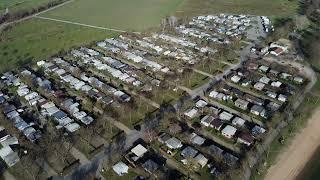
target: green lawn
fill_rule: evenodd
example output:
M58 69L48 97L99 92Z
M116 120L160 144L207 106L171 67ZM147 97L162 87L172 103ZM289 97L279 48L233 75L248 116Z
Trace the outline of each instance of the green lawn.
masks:
M22 10L30 10L33 8L35 8L53 1L55 0L1 0L0 3L0 13L6 12L5 11L5 9L8 8L9 10L9 12L16 12Z
M120 116L117 118L115 118L124 124L128 127L131 128L136 124L144 120L145 117L147 113L151 113L155 111L156 109L156 108L142 100L137 97L136 96L135 101L135 106L137 107L133 108L129 105L122 105L118 108L116 109L119 115Z
M104 27L113 28L124 30L131 30L140 31L151 27L158 26L160 23L162 18L170 14L174 14L177 7L181 4L183 0L115 0L76 0L73 2L55 10L46 13L41 15L42 16L59 19L77 22L87 24ZM90 12L90 15L89 15L84 12Z
M176 13L180 16L186 16L203 14L224 13L233 13L250 14L258 15L281 16L289 16L295 13L298 6L298 0L185 0Z
M210 79L209 77L199 73L193 71L185 76L180 80L179 84L186 87L190 89L195 89L208 82Z
M0 57L1 61L0 72L4 72L6 70L11 69L21 64L39 60L46 58L55 54L62 50L67 50L74 46L79 46L84 44L88 44L94 41L100 40L115 35L115 33L106 31L72 25L37 19L33 19L21 23L4 32L0 32L0 50L1 48Z

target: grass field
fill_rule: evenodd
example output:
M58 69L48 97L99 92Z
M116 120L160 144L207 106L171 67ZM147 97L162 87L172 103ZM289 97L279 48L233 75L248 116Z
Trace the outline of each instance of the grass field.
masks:
M168 15L176 13L174 12L182 2L184 0L115 0L77 0L74 2L69 4L48 13L42 14L42 16L51 18L60 19L92 25L105 27L124 30L129 30L140 31L152 27L159 25L162 18ZM84 12L90 12L90 16L86 13Z
M178 10L177 14L180 16L186 16L203 14L224 13L235 13L259 15L278 16L286 16L293 15L297 10L298 4L298 0L185 0L181 5Z
M36 19L32 19L19 24L4 32L0 32L0 50L1 48L0 57L1 61L0 72L13 68L18 65L36 60L40 60L56 53L62 50L67 50L73 46L78 46L89 43L96 40L100 40L115 35L115 33L91 28L77 26L49 21L45 21Z
M38 7L42 5L46 4L49 2L54 1L52 0L1 0L0 3L0 13L6 12L5 11L5 9L8 8L9 10L9 12L15 12L21 10L27 10Z

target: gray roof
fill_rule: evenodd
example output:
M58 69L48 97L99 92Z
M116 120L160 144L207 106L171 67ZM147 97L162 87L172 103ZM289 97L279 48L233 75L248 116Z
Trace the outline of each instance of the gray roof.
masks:
M225 151L219 147L215 145L210 145L208 148L209 152L216 155L223 155L221 154Z
M181 155L185 158L191 158L195 157L198 152L199 151L190 146L188 146L182 150Z
M151 173L156 171L159 167L159 165L152 160L150 159L148 160L144 163L143 163L142 167L147 171Z
M67 114L66 113L62 111L57 111L59 112L54 113L52 116L59 120L62 119L66 118L67 116Z
M182 147L182 144L180 140L174 137L171 138L166 141L167 146L170 148L176 149Z

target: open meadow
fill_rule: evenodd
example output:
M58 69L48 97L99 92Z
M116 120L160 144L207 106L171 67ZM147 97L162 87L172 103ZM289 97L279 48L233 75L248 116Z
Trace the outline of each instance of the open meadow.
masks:
M0 14L4 13L7 7L9 10L9 12L16 12L20 10L27 10L38 7L42 5L46 4L53 1L54 0L1 0L0 3Z
M161 19L170 14L174 14L179 5L184 1L182 0L134 0L136 1L128 0L89 0L91 1L83 0L77 0L72 3L66 5L62 7L46 13L42 14L41 16L57 19L64 20L97 26L117 29L131 31L141 31L151 27L158 26L160 23Z
M295 14L297 10L298 6L298 0L200 0L202 1L196 0L185 0L180 6L177 11L177 15L182 16L192 16L202 14L230 13L241 14L263 15L270 16L289 16Z

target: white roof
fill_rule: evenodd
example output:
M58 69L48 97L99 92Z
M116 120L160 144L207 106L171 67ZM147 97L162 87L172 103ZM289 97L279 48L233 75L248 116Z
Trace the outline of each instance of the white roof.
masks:
M205 107L208 103L205 101L201 99L196 102L196 107L201 108Z
M10 147L11 146L6 146L0 149L0 156L6 163L9 167L11 167L15 164L20 160L16 152L13 151Z
M209 96L214 98L218 96L217 95L220 93L218 92L213 90L213 91L210 92Z
M232 76L231 80L236 83L238 83L241 79L242 78L237 75L233 75L235 76Z
M200 167L203 167L208 163L208 159L202 154L200 153L194 158L196 162L200 165L202 166Z
M192 109L184 113L185 115L191 118L195 117L198 111L197 109L193 108Z
M70 123L64 126L67 130L68 131L72 133L73 132L78 131L76 130L80 129L80 125L76 123Z
M47 109L48 108L54 107L56 105L54 103L50 101L51 102L44 103L46 104L41 105L41 108Z
M1 143L2 146L7 146L12 145L19 144L18 139L16 137L9 135L11 136L9 136L3 141Z
M259 81L265 84L268 84L270 82L270 78L269 78L265 76L264 76L260 78Z
M232 120L232 124L238 126L243 126L245 122L245 120L239 117L236 117Z
M279 87L283 84L279 81L274 81L276 82L272 82L271 85L271 86L275 87Z
M61 111L55 106L51 107L46 109L46 110L50 116L59 111Z
M128 173L128 171L129 167L124 163L121 161L119 162L112 167L115 172L120 176L124 176L123 175Z
M230 136L236 135L235 134L237 130L237 129L232 126L228 125L222 130L222 133Z
M131 152L135 154L136 156L141 157L145 154L148 150L140 144L138 144L138 145L131 149Z
M233 115L225 111L223 111L223 112L219 114L219 118L222 120L227 120L228 121L232 119L233 117Z
M182 147L182 144L180 140L174 137L171 138L166 141L166 145L170 148L174 149L178 149L178 148Z

